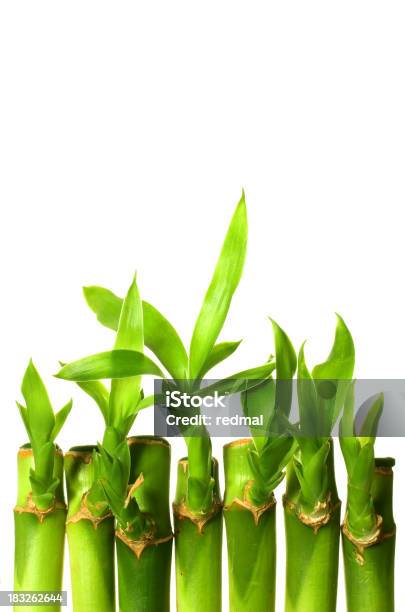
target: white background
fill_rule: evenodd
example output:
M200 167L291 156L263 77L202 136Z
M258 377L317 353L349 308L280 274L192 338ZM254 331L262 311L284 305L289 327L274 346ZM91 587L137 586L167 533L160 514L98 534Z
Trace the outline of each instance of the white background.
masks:
M334 310L342 313L357 342L357 377L404 377L403 229L405 133L404 39L405 11L403 2L347 1L333 2L189 2L57 2L2 0L0 7L0 162L2 298L1 303L0 558L0 588L12 588L13 508L16 491L15 454L25 435L14 404L28 359L32 355L47 383L56 408L73 395L75 409L60 439L61 446L94 442L102 437L102 421L95 406L69 384L52 379L59 359L68 360L111 347L112 335L99 326L82 301L81 285L102 284L123 295L136 269L143 297L160 307L187 343L232 211L245 186L250 230L247 265L222 338L246 340L219 375L260 363L273 348L268 313L287 329L296 346L308 337L308 361L324 359L334 334ZM402 610L405 594L401 501L405 501L402 440L379 440L377 453L397 456L395 504L398 524L397 605ZM282 611L284 553L281 503L279 507L278 610ZM151 432L151 414L144 413L137 424L137 432ZM340 458L336 466L341 496L345 498L345 475ZM182 439L173 444L173 462L185 452ZM344 609L344 590L340 580L339 611ZM215 451L220 456L222 440L214 441Z

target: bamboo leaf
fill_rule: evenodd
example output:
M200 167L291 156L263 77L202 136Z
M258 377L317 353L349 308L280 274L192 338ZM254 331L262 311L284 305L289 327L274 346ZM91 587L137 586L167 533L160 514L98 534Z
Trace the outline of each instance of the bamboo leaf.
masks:
M218 393L235 393L247 390L257 385L269 377L276 367L274 362L269 362L264 365L249 369L233 374L233 375L202 388L192 394L202 397L213 394L214 391L218 391Z
M144 325L144 338L145 344L154 354L174 379L188 379L188 357L182 341L174 328L166 318L155 308L150 304L144 301L143 303Z
M143 353L143 316L142 305L135 277L129 289L126 297L123 303L114 348L116 350L130 350ZM111 383L111 389L109 401L109 422L120 429L122 421L124 421L133 413L140 398L141 382L141 376L138 375L133 377L127 377L123 379L113 379Z
M203 378L207 372L226 359L234 353L240 345L241 341L236 341L232 342L224 342L216 344L211 351L208 356L201 370L200 374L200 378Z
M174 379L187 379L188 356L179 336L174 328L162 314L148 302L143 301L144 343L154 354ZM83 288L85 298L88 304L102 324L110 329L117 330L123 300L107 289L95 286Z
M291 409L293 382L292 381L297 367L297 357L293 346L289 338L285 332L274 320L270 318L272 324L275 344L276 362L276 410L281 412L288 417Z
M334 341L331 351L326 361L318 365L313 368L312 375L315 380L319 380L323 379L330 380L351 380L353 375L355 359L355 349L352 337L349 330L341 316L337 314L337 322Z
M270 378L250 389L245 391L241 395L241 401L243 409L245 415L251 417L259 417L263 414L263 426L258 428L254 427L250 429L256 449L260 451L267 442L266 434L269 430L272 419L274 415L276 391L274 380Z
M361 428L360 433L360 437L373 438L376 436L380 419L382 415L384 403L384 395L381 393L373 403L368 411Z
M48 394L41 378L31 359L23 377L21 390L26 403L27 409L29 426L32 438L32 445L34 450L39 447L48 440L53 429L55 422L53 411Z
M123 378L138 375L148 374L163 378L163 374L157 365L148 357L142 353L136 351L124 350L113 350L100 353L74 361L62 367L56 376L58 378L78 382L84 382L105 379Z
M50 436L50 441L54 441L61 430L72 408L73 402L71 399L60 411L55 414L55 424Z
M18 408L25 427L27 433L30 440L31 440L31 434L29 425L27 408L21 404L17 401L16 403Z
M190 378L195 379L199 378L204 365L216 341L225 321L233 295L239 283L241 277L246 254L247 236L247 220L245 198L243 193L232 219L209 287L195 325L190 347Z
M91 309L96 315L98 321L103 325L115 331L119 328L118 327L123 300L117 296L111 291L102 287L96 286L90 286L82 288L87 303Z
M300 430L303 435L313 436L318 434L320 425L317 404L318 406L315 386L306 364L304 351L305 343L303 343L300 349L298 357L298 381L297 388L299 404L300 422Z
M342 418L340 424L340 437L352 437L354 434L354 409L355 397L354 390L355 380L349 386L346 394Z
M151 406L154 405L155 401L155 396L156 395L152 394L141 399L138 404L137 407L137 412L138 412ZM162 398L163 400L163 395Z
M107 423L108 417L109 392L105 386L99 381L93 380L95 381L81 382L77 383L79 387L93 399L97 404L103 416L105 423Z

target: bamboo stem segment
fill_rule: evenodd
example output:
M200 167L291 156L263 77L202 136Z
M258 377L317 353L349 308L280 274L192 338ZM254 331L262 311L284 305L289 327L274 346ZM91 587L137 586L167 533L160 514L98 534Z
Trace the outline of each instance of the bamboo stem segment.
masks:
M119 604L120 612L170 612L170 580L172 545L173 538L170 519L169 487L170 477L170 446L165 439L149 436L128 438L131 456L131 482L143 482L136 490L136 500L142 513L149 517L153 526L151 532L137 539L131 539L131 533L119 529L116 534L119 592Z
M115 606L114 534L114 520L109 512L96 517L86 505L86 496L94 481L94 474L92 454L95 447L88 447L76 447L65 453L65 469L68 501L67 532L70 562L71 586L74 612L114 612Z
M218 480L218 462L212 458L211 474L214 481L213 497L211 507L206 512L194 512L189 509L187 503L188 465L187 459L181 459L178 465L178 474L176 494L174 505L175 545L177 599L177 612L221 612L221 604L222 510Z
M17 460L18 464L18 483L17 504L14 510L15 534L15 563L14 586L15 591L61 591L62 587L63 563L66 511L63 490L63 460L62 451L55 451L54 470L54 476L60 480L55 495L54 504L48 510L40 510L35 506L31 495L30 470L34 468L34 457L31 449L28 445L19 449ZM33 612L42 610L43 606L31 605L18 606L14 606L15 612ZM46 606L50 612L60 612L61 605Z
M293 466L289 466L287 473L287 486L284 498L284 509L286 540L286 587L285 612L313 612L317 610L324 612L335 612L336 608L339 555L340 523L340 503L338 499L334 476L333 457L333 448L331 448L327 459L328 465L328 488L327 501L324 507L320 503L311 516L300 511L299 498L299 484Z
M250 501L248 493L250 485L254 482L254 476L249 461L249 451L255 447L251 439L246 439L230 443L224 447L225 486L224 513L227 537L229 580L230 612L275 612L276 572L276 517L274 496L269 502L258 507Z
M395 527L392 504L393 474L394 459L376 459L371 494L374 508L379 518L375 531L362 539L356 538L351 534L346 520L342 528L342 538L345 573L347 605L348 612L394 612L394 598Z

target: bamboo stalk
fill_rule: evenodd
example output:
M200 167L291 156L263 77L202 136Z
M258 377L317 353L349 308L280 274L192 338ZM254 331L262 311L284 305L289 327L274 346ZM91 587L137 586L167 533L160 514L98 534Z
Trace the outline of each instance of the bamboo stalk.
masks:
M94 483L93 451L96 447L89 446L71 448L65 455L65 470L67 487L68 511L66 530L68 539L73 610L77 612L113 612L115 608L114 533L114 519L110 512L104 511L99 517L93 513L86 503L87 495Z
M189 468L187 459L182 459L178 465L178 473L176 495L173 507L174 512L177 603L177 612L220 612L221 606L222 508L218 480L218 462L212 458L211 474L214 485L212 493L212 504L206 511L198 512L190 509L187 502L187 491L189 479Z
M336 608L339 555L340 521L340 502L338 498L334 474L333 457L333 447L330 448L327 461L328 470L327 503L314 508L312 513L301 512L299 501L300 493L299 483L292 465L287 468L287 482L286 493L284 497L284 509L286 540L286 589L285 612L313 612L318 609L324 612L334 612Z
M121 612L170 612L170 581L172 542L173 538L170 519L169 491L170 473L170 446L165 439L149 436L139 436L128 439L131 455L131 482L139 484L135 493L140 512L150 517L152 527L150 531L135 539L130 531L118 529L116 533L119 591L119 606Z
M15 563L14 586L15 591L62 591L63 561L66 512L63 489L63 455L59 449L55 451L53 475L60 480L55 492L53 504L49 508L39 509L33 501L30 478L31 470L35 467L33 452L28 444L19 449L17 460L18 464L18 484L17 503L14 511L15 533ZM32 612L42 610L43 606L32 605L26 606L15 605L15 612ZM52 612L59 612L62 607L58 604L46 607Z
M255 478L249 460L249 451L255 449L251 439L242 439L224 446L225 491L224 500L224 513L227 537L229 578L229 599L231 612L275 612L276 545L276 519L274 494L267 502L257 506L249 497L249 490Z
M346 585L347 607L348 612L393 612L395 607L394 598L395 525L393 517L392 499L393 477L393 467L396 462L392 459L376 459L371 493L374 506L379 520L374 534L369 534L358 539L352 535L346 521L342 528L342 537Z

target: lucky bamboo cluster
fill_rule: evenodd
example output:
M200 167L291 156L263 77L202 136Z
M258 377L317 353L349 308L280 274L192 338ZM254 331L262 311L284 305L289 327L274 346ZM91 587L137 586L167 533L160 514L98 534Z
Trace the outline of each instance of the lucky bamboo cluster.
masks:
M31 361L23 378L22 391L26 406L18 405L30 441L18 453L18 497L15 512L15 590L60 591L62 584L64 536L68 539L73 610L77 612L114 612L117 600L120 612L169 612L173 537L175 542L176 603L178 612L220 612L222 603L222 523L226 523L230 612L276 612L276 489L286 476L286 490L283 498L286 541L286 579L285 612L335 612L336 604L340 534L342 530L348 612L393 612L395 528L392 506L392 459L374 459L374 443L383 405L382 396L375 399L360 431L355 426L354 344L346 323L338 316L333 346L327 360L308 371L303 344L297 356L288 334L272 319L275 352L258 366L206 383L207 374L236 351L241 342L217 342L244 268L247 240L247 219L244 193L233 216L193 330L188 352L175 328L153 305L141 300L136 276L123 300L104 287L92 286L84 288L85 299L101 324L115 332L113 348L62 365L56 377L74 382L96 402L104 422L104 437L98 442L90 437L88 446L74 446L63 455L54 441L71 409L71 401L54 416L45 387ZM226 444L223 453L225 483L224 500L219 487L221 465L213 455L210 430L203 425L178 428L186 443L186 455L177 463L177 485L172 507L173 527L170 510L170 482L171 446L166 439L155 436L133 436L131 431L139 411L160 404L163 396L174 391L201 398L218 391L239 398L243 415L262 417L262 426L251 426L249 437ZM348 479L347 509L341 529L339 496L334 471L333 430L337 422ZM160 381L160 391L147 396L144 391L147 377ZM297 377L298 421L291 420L295 373ZM183 404L178 413L191 410ZM67 506L63 495L66 478ZM118 599L115 591L117 566Z

